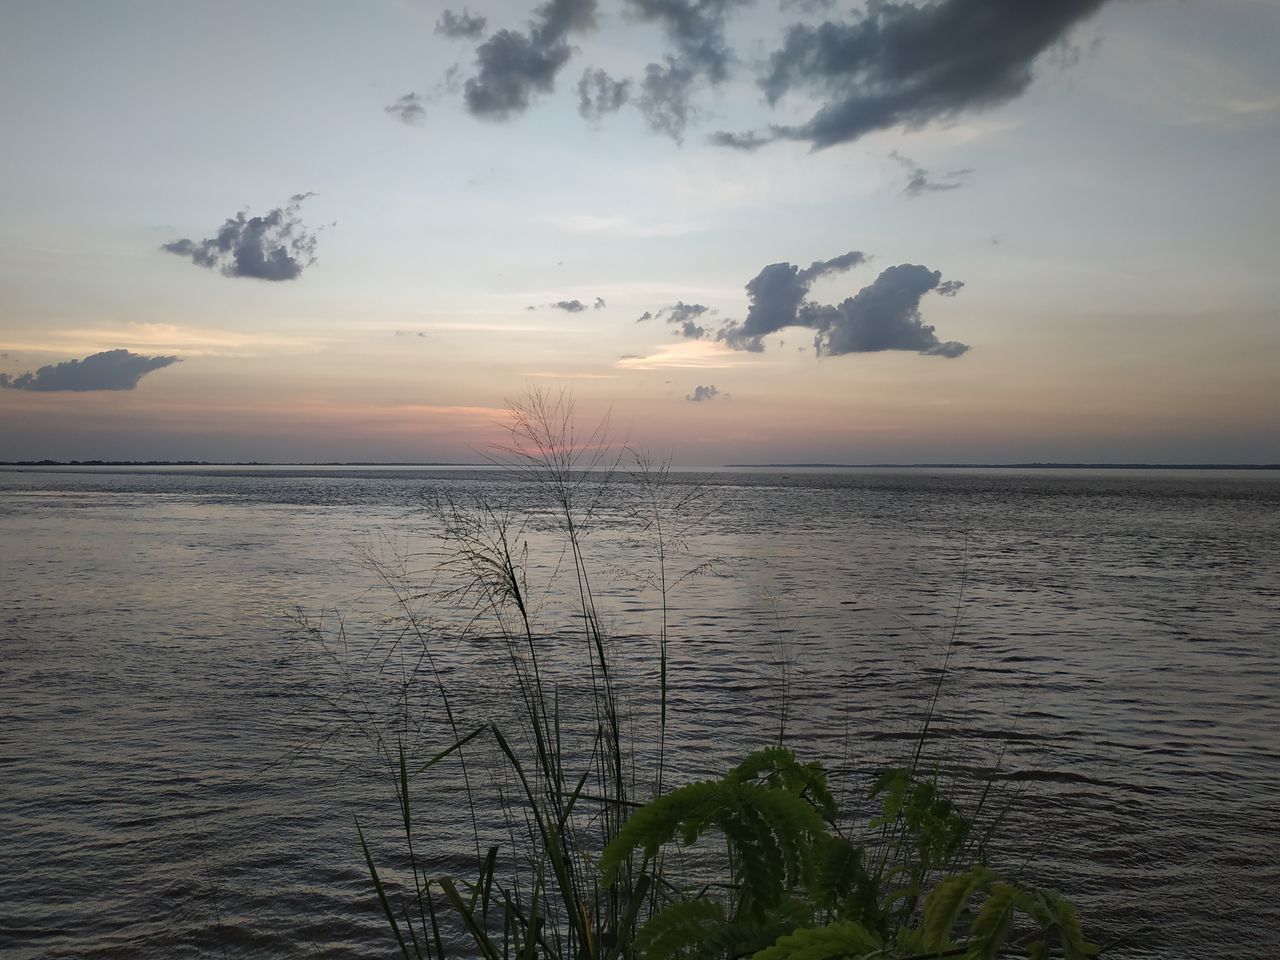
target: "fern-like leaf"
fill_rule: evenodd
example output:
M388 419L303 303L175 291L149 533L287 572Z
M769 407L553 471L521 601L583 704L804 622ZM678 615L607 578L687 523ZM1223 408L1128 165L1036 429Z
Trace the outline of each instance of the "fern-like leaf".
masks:
M671 960L678 957L707 955L714 932L725 923L724 910L718 902L706 899L695 899L675 903L656 913L637 933L635 942L636 954L644 960Z
M1074 906L1065 899L1055 893L1047 893L1046 898L1053 911L1056 925L1060 931L1064 953L1066 960L1085 960L1091 954L1084 938L1082 927Z
M861 957L878 952L882 946L880 939L856 921L845 921L822 927L800 929L781 937L771 946L755 954L753 960L826 960L839 957Z
M763 774L768 785L776 788L780 787L806 799L827 819L834 819L837 814L837 806L828 786L827 773L818 762L800 763L791 751L780 747L771 747L753 753L726 776L726 780L742 783L757 779Z
M971 872L952 877L940 883L928 897L924 910L922 940L926 950L941 950L948 944L952 931L972 896L995 880L994 872L980 866Z
M743 893L743 905L754 915L761 916L779 903L786 885L786 863L778 840L775 836L776 826L765 818L754 801L757 795L767 791L739 785L736 790L726 790L726 805L718 824L730 842L736 861L736 878Z
M1009 884L993 883L989 895L974 919L969 931L970 938L966 960L993 960L1007 939L1012 923L1013 914L1018 898L1018 890Z
M687 785L658 798L633 812L617 835L603 851L600 865L606 883L612 883L620 867L634 850L641 847L647 857L653 856L661 846L671 841L681 831L685 843L691 843L714 818L722 805L722 785L718 782L704 781Z

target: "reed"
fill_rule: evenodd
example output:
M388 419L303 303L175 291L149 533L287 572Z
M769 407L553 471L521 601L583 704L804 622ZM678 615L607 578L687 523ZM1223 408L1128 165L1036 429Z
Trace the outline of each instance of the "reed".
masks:
M568 395L534 392L513 407L511 442L498 453L502 463L528 480L539 497L520 511L442 497L433 506L446 557L435 571L445 586L430 593L413 590L383 568L383 581L394 590L403 634L421 646L419 676L434 684L449 729L448 741L424 761L411 761L402 741L376 737L392 775L404 878L390 883L360 823L355 826L366 864L396 947L404 958L482 957L486 960L670 960L967 957L977 960L1008 954L1081 960L1100 951L1085 941L1076 912L1062 896L999 876L985 863L995 817L989 780L966 810L946 799L931 731L959 621L904 764L882 772L869 792L877 810L868 823L854 823L839 809L822 765L802 761L782 743L786 715L779 721L779 742L762 746L722 777L668 788L669 597L685 580L711 571L684 551L683 530L706 491L672 484L668 464L615 452L606 424L579 434ZM621 702L616 660L602 614L587 546L600 520L631 523L633 545L647 560L627 570L658 597L652 677L656 709L640 730L629 720ZM509 717L470 722L430 651L450 629L482 635L498 645L513 705ZM421 776L444 764L455 764L464 788L475 853L471 868L449 872L421 852L435 847L414 813ZM530 587L530 533L548 548L574 590L573 637L553 636L539 627L540 599ZM569 700L561 666L566 642L586 675L585 692ZM450 608L451 627L434 628L423 613L422 601ZM620 508L610 489L624 479L634 495ZM485 797L481 768L493 779Z

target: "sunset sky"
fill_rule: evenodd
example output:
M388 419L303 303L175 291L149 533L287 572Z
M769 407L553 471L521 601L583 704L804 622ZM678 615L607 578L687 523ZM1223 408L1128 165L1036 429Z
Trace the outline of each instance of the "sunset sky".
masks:
M141 2L5 0L0 18L0 459L114 459L467 461L501 435L505 404L531 386L570 389L584 418L611 413L618 434L695 467L737 462L1280 461L1280 57L1280 4L1269 0L942 0L895 4L810 0L558 0L537 3Z

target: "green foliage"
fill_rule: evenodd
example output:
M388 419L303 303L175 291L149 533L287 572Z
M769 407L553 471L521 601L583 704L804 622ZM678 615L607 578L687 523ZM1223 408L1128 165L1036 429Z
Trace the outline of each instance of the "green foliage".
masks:
M635 852L651 863L667 843L693 844L714 828L726 841L730 874L721 891L702 889L656 913L636 936L643 960L706 960L748 956L745 924L750 923L758 941L763 930L782 930L769 945L754 949L755 960L826 960L830 958L963 953L967 960L992 960L1011 946L1019 914L1034 925L1036 940L1017 940L1030 956L1083 960L1090 955L1073 907L1055 893L1004 882L982 864L960 873L939 876L936 868L954 858L968 831L968 823L938 791L935 783L915 780L907 770L892 770L878 780L871 793L882 798L882 813L870 826L896 839L892 848L878 852L879 874L871 872L867 848L836 832L835 811L821 766L799 763L787 749L772 748L754 754L719 781L704 781L677 789L637 809L604 852L600 865L606 882L613 882ZM930 877L934 885L920 912L901 906Z
M856 921L845 921L825 926L798 930L793 933L780 937L774 945L755 954L755 960L826 960L837 957L864 957L878 953L883 945L878 938Z
M683 957L688 958L712 956L710 941L712 933L723 926L726 921L723 907L712 899L694 899L674 903L656 913L636 935L635 945L637 953L642 960Z
M857 829L841 816L824 768L777 744L754 752L722 777L665 790L667 593L702 566L669 577L679 541L677 511L689 508L689 493L668 498L666 468L640 474L645 507L639 528L659 554L651 585L660 595L663 620L657 634L659 711L653 779L638 783L635 758L623 738L612 668L583 545L609 476L600 431L576 440L564 400L537 393L516 414L510 453L546 495L542 508L563 535L561 558L577 585L583 660L592 682L587 707L589 750L568 751L561 695L545 672L524 566L527 550L513 515L484 505L472 511L446 506L442 533L456 553L446 567L461 583L448 599L468 598L508 656L518 721L513 731L493 722L460 722L439 672L435 676L454 742L418 766L385 746L408 856L408 883L384 883L364 831L357 832L378 900L404 960L448 960L449 954L496 960L829 960L837 958L919 959L939 955L987 960L1016 951L1034 960L1084 960L1098 951L1086 943L1074 908L1057 894L1003 880L980 859L986 843L970 844L974 821L946 797L936 777L921 776L922 757L938 694L936 686L908 764L882 773L869 791L880 807L874 819ZM469 881L435 874L418 857L422 844L410 797L416 775L442 762L458 762L475 830L476 871ZM501 768L500 829L511 848L483 845L468 759L486 742ZM430 648L409 603L414 591L396 585L397 599L432 671ZM668 856L674 847L697 848L687 857Z

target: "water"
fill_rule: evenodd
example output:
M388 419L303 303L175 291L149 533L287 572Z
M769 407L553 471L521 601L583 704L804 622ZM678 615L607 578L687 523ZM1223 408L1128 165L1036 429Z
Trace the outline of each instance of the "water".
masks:
M950 767L994 764L1015 804L1005 856L1080 903L1095 939L1138 932L1116 957L1269 957L1280 954L1280 837L1274 816L1280 791L1280 485L1275 474L941 471L675 474L677 492L706 481L707 508L688 512L686 568L706 557L720 562L672 593L672 723L676 781L720 772L736 755L776 737L784 703L788 741L854 785L903 752L957 613L960 623L939 722ZM467 471L207 469L0 471L0 957L355 957L392 955L354 833L353 814L381 845L393 829L394 797L367 732L386 722L401 690L402 661L389 660L392 598L360 556L404 560L411 580L427 580L440 544L421 508L425 492L527 505L535 493L517 477ZM604 504L603 524L589 539L624 685L640 689L653 668L655 604L625 533L636 490L621 485ZM509 705L494 643L432 634L436 663L450 685L467 688L466 719L500 718ZM455 784L427 782L441 867L461 869L465 847ZM568 612L553 593L539 613L567 686L583 674ZM429 684L408 689L411 745L424 751L449 741ZM532 531L531 582L540 595L558 559ZM322 623L329 648L299 642L296 608ZM637 693L632 713L643 724L647 704Z

